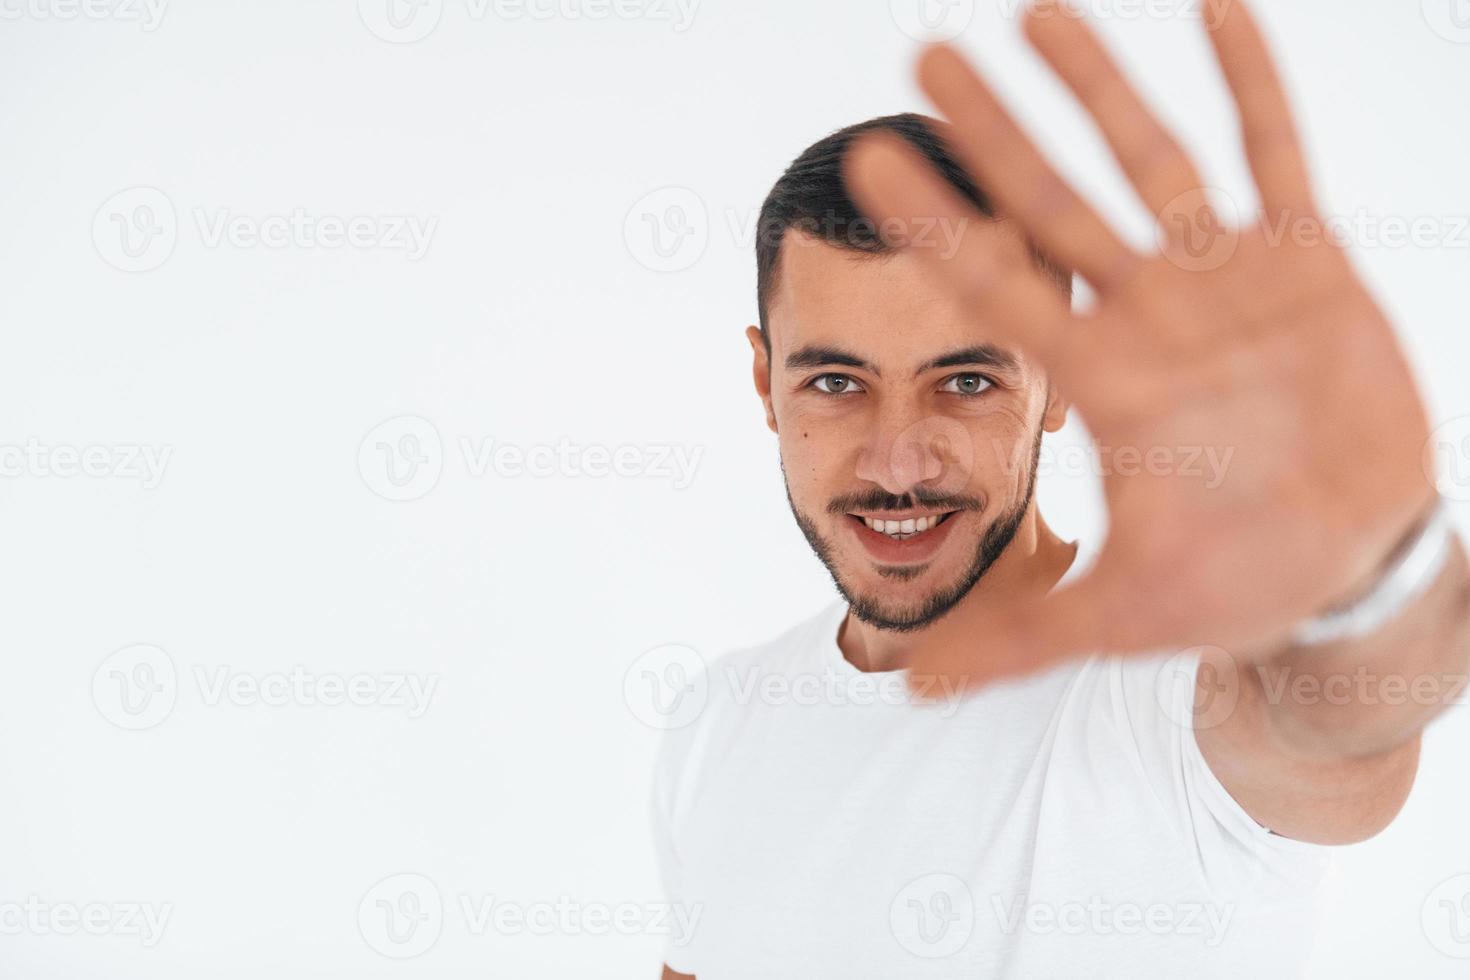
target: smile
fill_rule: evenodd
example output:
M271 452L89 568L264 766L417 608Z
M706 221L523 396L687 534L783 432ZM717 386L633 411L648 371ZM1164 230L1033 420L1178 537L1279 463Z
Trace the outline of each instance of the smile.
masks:
M894 540L906 540L922 534L940 525L956 512L946 512L899 519L876 518L864 515L854 514L850 516L863 522L869 529L885 535Z

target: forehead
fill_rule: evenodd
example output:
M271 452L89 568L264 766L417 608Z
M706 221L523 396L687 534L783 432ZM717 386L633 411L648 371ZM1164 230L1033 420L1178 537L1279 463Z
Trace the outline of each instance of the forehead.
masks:
M945 289L923 265L925 257L907 249L875 254L841 248L794 228L783 239L776 287L769 301L768 320L775 363L783 363L786 353L813 345L851 349L878 363L897 367L922 360L942 350L995 342L995 335ZM1006 221L973 222L962 231L967 236L990 236L1001 249L1013 250L1020 261L1030 263L1024 241ZM1018 362L1025 364L1020 351L1008 349Z

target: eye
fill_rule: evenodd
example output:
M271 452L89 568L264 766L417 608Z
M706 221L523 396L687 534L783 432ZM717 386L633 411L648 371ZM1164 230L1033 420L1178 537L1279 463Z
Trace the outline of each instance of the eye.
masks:
M861 386L856 379L846 375L829 373L817 376L809 383L821 392L832 395L840 395L862 390Z
M941 390L962 395L972 396L980 394L992 386L992 382L983 375L976 373L962 373L951 376L945 380Z

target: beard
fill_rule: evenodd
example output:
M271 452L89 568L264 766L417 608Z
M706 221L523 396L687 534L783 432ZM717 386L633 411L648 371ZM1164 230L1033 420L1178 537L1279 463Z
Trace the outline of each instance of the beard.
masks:
M815 521L796 507L786 480L787 498L797 523L815 554L831 575L836 588L857 618L881 630L903 633L919 631L942 617L965 598L1011 543L1033 499L1043 431L1039 424L1035 434L1023 500L991 522L979 539L968 566L955 583L933 590L916 608L895 611L883 602L881 595L862 595L843 581L836 566L830 542L822 536ZM827 513L842 516L853 510L898 510L930 505L938 510L979 511L984 505L974 497L953 495L928 495L920 488L900 496L878 491L838 498L829 504ZM880 575L899 580L913 579L926 571L927 566L910 567L896 566L878 569Z

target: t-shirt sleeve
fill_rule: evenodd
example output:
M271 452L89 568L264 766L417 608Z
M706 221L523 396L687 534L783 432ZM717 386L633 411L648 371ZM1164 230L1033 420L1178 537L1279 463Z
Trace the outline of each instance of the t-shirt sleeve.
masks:
M1292 890L1316 882L1329 873L1336 848L1284 838L1254 820L1224 787L1202 754L1196 737L1195 694L1200 661L1196 650L1176 654L1104 659L1099 664L1109 706L1128 748L1152 790L1195 852L1205 879L1222 886L1242 886L1256 889L1273 882ZM1229 707L1204 701L1199 705L1206 720ZM1207 682L1205 697L1230 697L1228 689L1213 690Z

